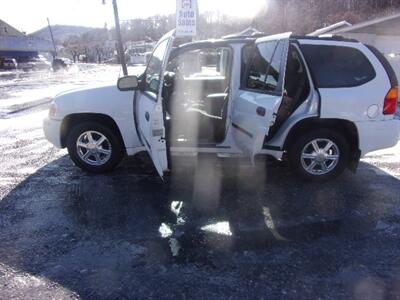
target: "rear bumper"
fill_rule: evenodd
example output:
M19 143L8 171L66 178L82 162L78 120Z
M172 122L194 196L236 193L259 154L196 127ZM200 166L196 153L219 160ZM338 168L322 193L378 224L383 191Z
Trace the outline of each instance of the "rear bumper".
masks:
M400 137L400 119L391 119L393 120L379 121L356 122L357 127L359 135L359 147L361 151L361 156L364 156L368 153L373 151L392 147L396 145L399 141Z
M61 121L57 120L51 119L47 116L43 121L43 128L44 134L47 140L52 143L52 144L58 148L62 148L60 135L61 129Z

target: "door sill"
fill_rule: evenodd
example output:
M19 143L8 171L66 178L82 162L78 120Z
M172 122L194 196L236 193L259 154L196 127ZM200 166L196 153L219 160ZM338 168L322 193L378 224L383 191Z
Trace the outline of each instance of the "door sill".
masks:
M220 143L203 143L197 144L187 143L184 143L180 144L171 144L170 148L197 148L201 149L208 148L227 149L229 149L232 147L228 146L220 146L219 147Z

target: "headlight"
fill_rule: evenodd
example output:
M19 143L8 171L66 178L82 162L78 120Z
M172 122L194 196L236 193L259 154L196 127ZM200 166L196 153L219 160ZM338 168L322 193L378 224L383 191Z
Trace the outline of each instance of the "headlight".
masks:
M55 102L53 102L55 101L51 102L49 110L48 115L50 118L55 118L57 113L57 107Z

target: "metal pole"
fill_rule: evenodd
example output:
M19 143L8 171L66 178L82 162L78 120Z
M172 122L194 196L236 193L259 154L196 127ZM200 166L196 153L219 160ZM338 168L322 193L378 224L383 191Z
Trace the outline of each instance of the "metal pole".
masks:
M117 2L116 0L113 0L113 5L115 22L116 36L117 36L118 50L119 57L123 72L124 76L127 76L128 74L125 58L125 55L122 40L120 28L120 24L118 11Z
M51 37L52 42L54 49L53 59L57 54L56 47L52 31L49 20L49 18L47 18L48 25Z
M282 2L283 8L283 15L282 20L283 26L282 26L283 31L287 31L288 24L287 15L287 0L283 0Z

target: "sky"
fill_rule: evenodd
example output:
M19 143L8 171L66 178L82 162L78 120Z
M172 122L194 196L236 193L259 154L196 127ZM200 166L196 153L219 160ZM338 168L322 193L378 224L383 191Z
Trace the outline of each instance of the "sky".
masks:
M30 33L39 29L47 25L46 17L49 17L51 24L74 25L93 27L104 27L105 22L110 27L114 26L113 12L112 7L112 0L105 0L106 4L102 4L103 0L0 0L3 4L0 10L0 18L19 30ZM143 18L158 14L169 14L175 12L176 0L118 0L120 19L124 20L138 18ZM232 16L250 17L256 14L268 0L248 0L244 1L234 0L198 0L198 4L200 12L209 11L219 11Z

